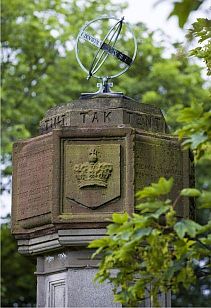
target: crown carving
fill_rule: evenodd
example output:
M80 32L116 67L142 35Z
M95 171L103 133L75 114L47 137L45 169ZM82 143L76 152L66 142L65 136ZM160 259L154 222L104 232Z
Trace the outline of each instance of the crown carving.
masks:
M80 164L76 164L74 167L74 172L78 182L79 188L94 186L107 187L108 183L108 180L111 175L113 169L113 165L109 163L105 162L98 162L98 153L96 149L92 147L89 151L89 157L88 162L85 162Z

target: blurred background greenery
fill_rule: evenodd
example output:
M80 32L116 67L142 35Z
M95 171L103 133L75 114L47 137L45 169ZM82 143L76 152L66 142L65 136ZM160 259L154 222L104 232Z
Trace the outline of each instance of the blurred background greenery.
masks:
M120 5L110 0L99 1L89 0L32 0L28 1L16 0L2 0L1 22L2 26L2 82L1 86L2 94L2 152L1 156L2 168L2 192L11 190L11 159L12 145L14 141L39 135L39 122L47 110L53 106L70 102L78 98L81 92L90 91L96 91L96 80L87 81L75 58L74 47L75 39L80 28L86 21L105 14L120 16L127 5L126 1ZM115 80L114 91L122 91L127 95L143 103L155 105L161 108L172 132L180 126L175 120L178 111L194 102L203 104L206 111L210 108L210 90L207 80L203 77L201 65L190 58L184 44L177 42L171 43L170 53L165 47L167 39L164 32L158 30L160 39L159 44L156 39L157 31L151 31L141 22L132 25L138 42L138 54L135 62L129 71L121 78ZM35 267L35 259L26 258L18 253L15 241L10 234L10 216L2 218L1 234L2 246L2 307L8 307L19 306L26 307L35 305L36 298L36 283L34 275ZM209 288L208 281L194 285L188 294L182 290L178 296L173 298L173 306L211 306L211 300L210 293L204 292ZM205 1L199 0L183 0L176 2L172 1L172 9L171 16L177 16L180 28L184 26L191 12L199 9ZM198 188L209 189L211 185L211 178L209 174L210 160L203 160L196 168L197 179L196 184ZM206 212L198 215L197 219L201 222L206 219ZM193 36L189 35L188 41L192 40Z

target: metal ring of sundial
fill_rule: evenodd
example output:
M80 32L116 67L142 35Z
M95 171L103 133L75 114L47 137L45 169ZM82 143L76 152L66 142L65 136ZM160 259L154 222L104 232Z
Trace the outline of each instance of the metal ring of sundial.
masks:
M121 75L127 71L134 61L136 56L137 50L137 44L136 39L132 30L128 23L124 22L124 18L118 19L114 17L102 16L91 21L85 24L81 29L77 37L76 44L75 48L76 58L80 66L88 75L87 79L91 78L92 76L98 79L104 80L105 79L107 80L115 78ZM134 44L134 50L132 58L128 56L119 50L116 49L115 46L122 28L123 23L126 25L132 35ZM122 62L126 64L126 67L120 72L110 76L101 76L95 75L101 67L108 57L110 55L115 57ZM82 63L79 57L79 48L78 46L81 38L86 41L87 41L98 48L89 69L86 68ZM90 34L85 31L87 27L96 22L102 20L115 20L116 22L109 30L103 40L96 38ZM109 42L106 43L107 38ZM108 36L111 35L111 38Z

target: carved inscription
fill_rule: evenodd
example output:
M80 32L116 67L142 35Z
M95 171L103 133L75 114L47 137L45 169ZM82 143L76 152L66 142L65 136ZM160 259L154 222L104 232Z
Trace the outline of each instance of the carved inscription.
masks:
M108 123L111 122L111 112L104 112L104 123Z
M165 132L165 123L163 118L158 116L151 115L142 113L128 112L127 110L128 121L131 125L147 131L160 132Z
M48 131L50 129L64 126L65 124L65 119L66 115L64 114L60 114L62 115L58 115L54 117L47 119L44 121L45 125L45 130Z
M88 160L90 161L80 164L76 164L74 167L74 172L78 181L79 185L80 188L93 186L94 187L96 186L103 187L107 188L108 182L108 180L111 174L113 169L113 165L109 163L102 162L98 162L98 153L96 149L97 148L90 148L89 152L89 156Z
M165 123L164 119L161 115L157 115L139 112L130 111L123 109L109 109L107 110L77 110L69 111L63 114L59 114L45 119L41 121L40 125L42 133L48 132L55 128L75 126L89 126L89 127L117 125L125 124L129 124L133 127L142 129L147 131L160 132L165 132Z
M116 123L119 116L117 117L117 113L116 112L114 116L112 111L98 111L91 110L87 111L74 111L56 115L48 118L43 119L40 123L40 127L41 133L45 133L51 131L56 128L71 126L84 125L107 125Z
M17 180L16 195L18 215L18 220L20 220L44 214L50 212L50 204L52 201L51 193L52 185L52 159L53 147L49 139L47 140L34 141L30 143L25 145L21 150L18 156L17 161Z
M100 112L94 111L95 112L90 112L86 111L88 112L80 112L81 118L83 124L97 123L100 122L102 124L106 123L110 123L111 121L112 112L111 111L107 112L107 111Z

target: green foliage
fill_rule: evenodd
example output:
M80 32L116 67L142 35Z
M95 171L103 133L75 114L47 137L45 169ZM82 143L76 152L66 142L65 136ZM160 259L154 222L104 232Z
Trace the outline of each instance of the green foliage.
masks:
M180 110L177 119L178 122L183 123L183 127L176 131L181 139L185 136L188 138L182 144L187 147L192 149L195 153L195 158L197 160L203 157L205 159L210 159L211 155L211 112L210 110L206 112L203 108L203 104L198 104L194 102L191 106Z
M188 39L191 40L194 38L198 38L198 43L203 43L203 45L197 47L192 50L190 54L197 57L202 59L206 63L208 76L211 74L211 39L210 41L211 35L211 20L204 18L198 18L197 21L192 24L192 29L189 29L187 36ZM201 5L205 3L209 3L208 0L182 0L178 1L173 1L173 9L168 17L176 16L178 18L179 26L183 28L189 17L191 12L198 10L201 6ZM161 0L156 3L163 2Z
M195 153L195 157L196 161L202 158L205 160L211 160L211 109L210 111L211 104L206 106L202 103L198 103L195 101L193 101L190 106L183 109L179 109L177 120L178 122L184 125L176 131L180 138L187 137L183 144L187 148L191 148ZM204 60L208 63L210 57L210 53L206 59Z
M76 99L86 88L87 80L81 76L81 70L76 62L74 50L74 44L79 30L86 20L90 20L97 16L108 13L114 15L116 11L121 12L123 5L111 5L110 0L105 0L100 4L93 0L86 1L81 0L79 5L77 0L57 0L53 1L49 0L26 1L18 0L3 0L1 4L1 18L2 34L1 38L2 56L2 63L1 67L2 79L1 95L2 103L2 129L4 132L2 140L2 158L4 163L11 159L12 143L18 139L22 139L37 135L39 122L43 116L47 109L57 104L66 103L73 99ZM90 89L95 90L95 82L91 81Z
M178 17L179 25L182 29L183 28L191 12L196 10L200 7L203 2L203 0L181 0L183 1L178 1L174 2L174 7L172 11L169 16L169 17L173 16L177 16Z
M108 0L99 3L93 0L81 1L82 6L75 0L44 0L31 1L13 0L9 1L3 0L2 5L2 115L2 128L4 132L2 140L2 158L6 165L5 174L11 174L11 165L7 165L11 158L12 142L38 134L38 123L47 109L57 104L66 103L78 97L80 93L88 89L95 92L95 80L90 80L88 84L75 60L73 47L77 33L84 22L102 14L120 12L122 6L113 4ZM185 288L200 275L208 270L207 261L203 268L194 262L207 255L207 250L204 245L210 245L208 236L209 224L202 227L187 220L176 221L174 206L170 200L162 201L173 185L172 179L167 180L162 178L159 182L153 184L137 194L142 200L137 207L137 213L130 217L126 214L113 214L113 223L108 226L108 236L91 245L98 248L96 254L105 253L106 258L98 276L102 281L107 278L112 278L116 289L116 300L127 303L135 303L145 297L145 287L153 281L152 296L156 304L156 293L170 288L175 292L184 281ZM201 76L201 68L188 60L186 51L178 44L174 44L174 52L166 58L163 54L162 42L158 45L154 39L154 32L150 32L143 24L139 23L133 26L139 47L136 61L124 77L115 81L115 90L119 90L136 99L162 108L172 129L184 127L179 131L180 137L187 136L185 146L190 147L197 153L198 179L199 186L204 188L197 191L188 189L182 191L181 195L198 197L199 208L210 209L210 192L205 190L211 185L209 172L210 162L210 101L209 90L204 87L205 82ZM22 256L17 253L14 241L9 236L8 227L2 227L2 253L4 265L2 272L3 303L10 306L17 301L19 305L34 302L33 269ZM192 55L202 58L207 65L210 74L210 21L201 20L194 24L190 36L200 36L198 41L204 43L192 51ZM196 9L202 1L185 1L176 2L173 14L179 16L181 26L186 21L189 12ZM114 268L119 269L115 276L110 275ZM175 123L175 114L178 114L179 123ZM123 292L117 287L120 280ZM181 9L183 4L187 9Z
M157 197L161 195L165 195L169 193L172 187L173 183L173 178L171 178L168 180L164 179L166 178L161 177L158 183L152 183L149 187L145 187L144 189L140 191L136 194L138 198L147 198L145 197L153 198Z
M198 230L199 232L202 228L203 227L191 220L183 219L182 219L181 221L177 222L174 226L174 230L175 230L177 234L180 239L184 238L185 234L190 236L191 237L195 237L197 233Z
M93 0L82 1L80 6L76 0L67 1L63 0L28 1L14 0L10 1L2 0L2 39L2 128L4 132L2 140L2 155L3 163L10 161L11 157L12 143L18 139L24 139L38 134L38 123L48 108L61 103L65 104L78 97L82 91L96 91L96 81L91 79L88 83L85 76L76 62L74 51L74 45L77 34L80 28L86 21L102 14L115 14L116 10L120 15L123 5L115 5L109 0L99 3ZM187 58L187 52L180 45L175 44L174 52L168 58L163 55L164 48L156 43L154 37L155 33L149 31L143 24L139 23L133 26L139 47L136 61L124 77L115 80L115 90L124 91L128 96L144 102L158 106L167 114L167 118L171 127L175 128L175 108L178 104L188 106L194 98L207 105L209 101L209 91L202 87L204 83L199 66L190 63ZM130 48L130 40L128 40L128 48Z
M200 191L194 188L186 188L182 190L180 194L181 196L194 197L199 197L201 195Z
M97 281L103 282L107 279L114 285L115 300L127 306L137 306L146 296L146 289L149 289L150 296L154 305L158 307L158 293L170 290L177 292L180 288L181 284L187 289L202 274L196 266L199 262L201 258L209 257L211 247L208 234L211 230L211 224L209 223L203 226L189 219L184 219L177 221L176 213L174 209L176 203L169 200L161 201L160 196L168 195L173 185L173 180L161 178L158 183L154 183L140 191L137 195L142 202L136 206L137 211L133 215L123 214L113 214L112 223L108 226L106 237L92 242L89 246L91 248L97 248L95 255L101 253L102 259L99 270L96 276ZM184 189L181 193L182 196L195 196L200 197L201 193L195 189ZM203 272L209 269L208 261L203 268Z
M20 307L35 306L36 298L36 278L34 274L35 270L35 265L36 259L32 259L28 257L23 256L18 253L17 248L16 242L11 235L11 231L7 223L3 223L1 227L1 238L2 248L1 252L2 258L1 279L1 307L12 307L16 304Z
M211 209L211 195L209 191L192 188L184 188L176 200L162 199L172 188L173 180L161 178L158 183L154 183L138 192L137 196L142 202L136 206L136 214L122 218L118 213L118 225L113 218L113 223L107 227L107 236L103 239L103 244L94 241L90 244L90 248L97 248L96 254L101 253L102 259L96 278L101 282L108 280L114 285L115 300L127 306L138 306L149 295L153 305L158 306L158 292L167 292L170 288L173 293L180 292L179 299L181 299L181 289L195 289L194 284L207 287L210 283L211 270L209 261L211 248L211 221L208 216L206 223L202 225L192 220L183 218L178 220L174 209L181 197L196 197L198 209ZM191 104L185 108L179 104L171 110L177 110L177 120L184 125L177 132L180 138L186 137L183 146L196 152L195 159L197 163L211 162L211 122L210 103L206 104L192 100ZM205 62L209 63L210 54L204 53L203 55ZM203 43L205 33L202 31L195 34L201 36ZM152 91L148 96L156 97ZM195 50L193 54L198 55ZM180 207L184 206L180 203Z
M173 3L173 8L168 18L175 16L178 18L178 22L180 27L183 28L186 23L187 22L189 17L192 12L198 10L203 3L208 1L206 0L172 0L174 1L169 1ZM156 5L164 1L168 1L166 0L158 0L155 5Z
M192 29L190 29L188 36L190 39L194 37L198 38L198 43L203 43L202 45L197 47L191 51L191 55L199 58L203 60L205 63L207 67L207 74L211 76L211 20L203 18L199 18L196 22L192 24Z
M200 208L211 208L211 192L207 191L203 191L201 194L199 199L200 203Z

